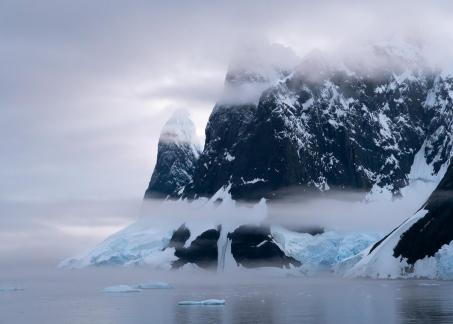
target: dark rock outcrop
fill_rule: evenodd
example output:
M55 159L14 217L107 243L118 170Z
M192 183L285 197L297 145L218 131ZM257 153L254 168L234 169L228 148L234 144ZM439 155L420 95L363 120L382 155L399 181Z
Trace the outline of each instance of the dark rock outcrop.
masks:
M258 226L244 225L239 227L233 232L228 234L228 239L231 240L231 252L237 264L247 268L266 267L272 267L287 268L291 265L296 266L301 266L300 262L291 257L286 256L285 254L275 242L270 232L269 227L263 226Z
M172 264L173 268L178 268L188 263L192 263L204 269L214 269L217 267L218 259L218 241L220 234L220 228L216 229L211 229L204 232L198 236L195 240L191 242L190 246L186 248L184 245L175 247L175 255L179 259ZM177 235L185 238L185 231L182 231Z
M300 262L291 257L286 256L274 240L270 232L270 228L266 226L256 226L244 225L235 229L232 233L228 233L227 238L231 244L231 253L237 264L247 268L266 267L271 267L288 268L290 265L295 266L300 266ZM187 248L185 246L191 234L189 229L183 224L174 232L167 247L176 249L174 254L178 259L172 263L172 268L177 269L189 263L194 264L202 268L210 270L218 269L219 257L230 257L225 255L219 256L218 251L219 240L221 231L221 226L215 229L210 229L205 231L195 238Z
M169 248L173 248L178 249L184 247L184 246L186 242L190 237L190 230L184 225L186 224L182 224L173 234L167 247Z

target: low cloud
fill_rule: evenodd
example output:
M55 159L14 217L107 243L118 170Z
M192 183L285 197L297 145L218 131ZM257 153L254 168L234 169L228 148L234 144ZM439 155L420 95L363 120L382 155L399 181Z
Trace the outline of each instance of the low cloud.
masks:
M281 43L292 48L300 58L314 48L328 50L347 44L353 48L359 41L385 39L396 34L413 34L430 41L426 51L434 62L449 63L452 32L452 3L438 1L381 1L377 3L350 0L341 2L323 1L245 1L204 2L195 0L175 3L166 1L60 1L4 0L0 6L0 70L0 108L2 112L0 126L0 168L4 185L0 191L0 197L15 199L79 198L86 197L141 197L155 162L158 135L162 126L175 109L183 108L191 110L198 134L202 134L210 112L220 93L229 62L239 44L260 41Z

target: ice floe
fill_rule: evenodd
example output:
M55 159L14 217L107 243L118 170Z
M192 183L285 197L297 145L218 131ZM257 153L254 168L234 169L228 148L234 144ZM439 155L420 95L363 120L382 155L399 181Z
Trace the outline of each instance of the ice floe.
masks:
M125 285L117 285L113 286L107 287L102 290L105 293L134 293L141 292L142 290L133 286Z
M186 300L188 301L182 301L178 302L178 305L195 305L195 306L199 305L204 306L221 305L225 305L225 300L219 299L206 299L208 300L196 301L192 301Z
M146 283L140 283L133 286L134 288L141 289L169 289L173 288L169 283L163 282L148 282Z

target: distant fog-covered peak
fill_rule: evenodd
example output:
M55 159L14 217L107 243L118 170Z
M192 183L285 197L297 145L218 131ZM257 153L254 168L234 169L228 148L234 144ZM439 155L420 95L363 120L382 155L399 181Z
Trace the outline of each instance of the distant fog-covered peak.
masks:
M280 44L273 44L253 43L241 46L237 49L230 62L226 75L224 92L220 101L223 104L231 105L244 104L256 104L262 92L270 86L290 74L300 61L300 59L291 48L285 46Z
M165 124L161 132L160 138L160 142L169 143L180 143L193 144L200 147L200 141L196 133L196 128L190 117L190 113L184 109L180 109L175 111L168 121Z

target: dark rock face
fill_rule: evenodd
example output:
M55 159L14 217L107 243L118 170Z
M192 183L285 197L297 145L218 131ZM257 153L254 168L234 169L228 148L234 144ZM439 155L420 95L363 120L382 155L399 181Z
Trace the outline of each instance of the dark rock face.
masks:
M207 125L205 148L195 167L193 181L185 188L184 195L189 197L210 196L222 187L231 184L231 193L234 199L257 199L263 196L271 198L282 188L297 186L304 190L323 191L336 188L369 191L374 185L391 190L395 194L408 183L408 176L416 154L421 148L427 163L432 165L436 173L447 160L452 148L453 101L450 96L453 85L453 80L427 68L420 57L411 58L401 57L392 48L376 47L372 53L380 59L389 61L384 68L355 66L354 62L332 65L318 53L310 55L289 75L285 74L280 81L263 92L257 103L236 105L218 104L214 109Z
M173 263L173 268L178 268L187 263L193 263L202 268L209 269L214 269L217 267L218 259L218 247L217 245L220 234L220 229L211 229L206 231L201 234L191 243L189 247L185 248L183 244L175 247L175 256L180 259ZM184 239L186 236L185 231L181 231L177 236ZM188 240L185 238L184 242Z
M191 196L210 196L230 181L232 165L234 158L229 153L237 144L237 140L245 135L249 124L253 123L256 109L255 105L243 105L237 106L221 105L217 105L214 109L209 119L206 129L206 143L208 143L195 167L194 171L193 182L187 186L186 193Z
M176 249L181 248L183 247L185 243L190 237L190 230L184 225L186 224L182 224L173 234L167 247L172 248L172 247Z
M195 164L201 151L195 133L195 127L187 115L183 112L178 111L170 118L162 130L158 145L157 161L148 187L145 193L145 199L150 198L171 198L180 196L185 186L192 181L192 175Z
M185 145L179 145L172 143L159 143L158 150L157 162L148 187L145 193L145 198L156 198L177 197L180 190L192 180L191 171L197 158L189 146Z
M269 227L261 226L244 226L239 227L233 232L227 234L227 239L231 241L231 252L238 265L241 265L247 268L253 268L265 266L270 267L288 268L290 265L297 266L301 266L300 262L286 255L273 240ZM173 234L167 248L175 248L175 256L179 259L173 262L172 266L175 270L189 263L193 263L202 268L210 270L217 269L219 259L218 248L221 226L216 229L210 229L205 231L192 241L189 247L184 246L190 236L190 231L183 223Z
M256 115L260 94L277 80L288 76L299 60L290 49L275 45L263 48L259 51L254 50L247 52L242 56L233 60L226 75L224 93L219 101L215 106L209 118L205 133L206 137L204 150L194 170L193 182L186 187L184 195L189 197L210 196L232 180L232 171L235 167L235 157L233 153L240 140L250 135L250 129L256 121Z
M444 177L430 197L422 209L427 210L427 214L410 227L407 231L402 234L399 241L394 250L394 257L406 258L408 263L413 264L418 260L433 256L443 245L448 244L453 240L453 164L450 165Z
M287 268L291 265L296 266L301 266L300 262L291 257L286 256L285 254L274 241L268 227L243 225L239 227L233 232L228 234L228 237L231 241L231 251L234 258L238 264L247 268L266 267L272 267Z

